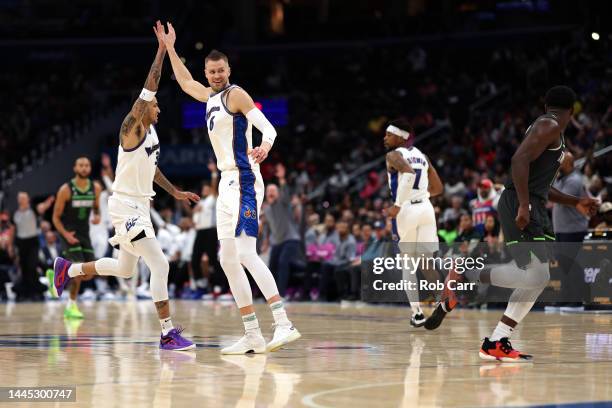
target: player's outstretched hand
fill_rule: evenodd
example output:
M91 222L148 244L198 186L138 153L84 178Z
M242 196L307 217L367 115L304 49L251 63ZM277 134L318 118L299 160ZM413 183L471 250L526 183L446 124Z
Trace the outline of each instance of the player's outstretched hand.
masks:
M174 198L178 200L188 200L191 202L195 203L200 201L200 196L194 193L187 191L178 191L174 194Z
M250 156L254 159L255 163L259 164L260 163L262 162L267 158L268 154L268 150L260 146L253 148L249 153Z
M579 212L588 217L595 215L600 205L599 200L593 198L587 197L582 197L577 204L576 208Z
M516 224L519 229L522 230L529 224L530 219L529 206L519 206L518 211L518 213L515 219Z
M99 214L94 214L91 222L96 225L100 223L101 222L101 218Z
M157 19L156 24L153 28L155 34L157 38L159 47L162 48L166 48L165 42L164 39L165 31L164 27L159 20L158 21Z
M166 34L164 29L163 31L163 25L162 28L162 39L167 49L168 48L173 48L176 40L176 34L174 29L171 23L167 22L167 32Z

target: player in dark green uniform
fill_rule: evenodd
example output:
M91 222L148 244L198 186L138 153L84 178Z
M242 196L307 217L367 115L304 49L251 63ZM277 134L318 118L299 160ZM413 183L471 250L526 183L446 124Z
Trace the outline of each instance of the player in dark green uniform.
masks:
M512 158L511 177L499 201L498 210L501 225L507 247L516 263L475 272L470 278L502 287L514 288L505 312L490 338L486 338L479 352L480 357L485 360L512 361L529 360L530 356L513 349L509 339L515 327L528 313L549 280L548 253L545 242L554 239L552 225L545 207L547 201L575 207L584 215L593 215L597 209L599 203L592 198L568 196L552 187L562 160L565 147L563 133L572 116L576 96L573 90L564 86L555 86L548 91L545 98L545 114L537 118L527 130L525 137ZM430 329L438 327L447 312L451 310L446 300L439 304L424 326Z
M99 209L99 197L101 190L101 186L90 178L91 164L88 158L80 157L75 162L74 169L75 177L61 186L57 194L53 214L53 223L62 240L63 257L74 262L87 262L95 260L94 253L89 234L89 223L91 212L94 214L92 221L95 225L100 222ZM76 301L80 287L81 278L74 280L70 288L70 298L64 313L65 318L84 318L78 307Z

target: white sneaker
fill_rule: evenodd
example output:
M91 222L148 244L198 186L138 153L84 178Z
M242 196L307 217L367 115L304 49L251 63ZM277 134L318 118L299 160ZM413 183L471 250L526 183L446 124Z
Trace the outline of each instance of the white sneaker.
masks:
M427 319L425 317L423 313L416 313L418 314L413 314L410 321L410 325L417 328L422 327L425 323Z
M267 350L271 352L275 351L281 348L285 345L298 339L302 336L297 329L291 324L288 325L275 325L275 328L273 338L267 345Z
M234 344L230 346L226 347L221 350L221 354L238 355L250 353L258 354L266 352L266 344L265 340L261 334L253 333L245 333L245 335Z

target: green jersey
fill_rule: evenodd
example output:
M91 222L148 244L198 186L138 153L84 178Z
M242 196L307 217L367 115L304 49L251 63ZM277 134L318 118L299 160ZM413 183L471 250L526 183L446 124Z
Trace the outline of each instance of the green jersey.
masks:
M563 134L560 133L558 146L554 148L548 148L543 152L533 161L529 164L529 173L528 188L530 196L534 196L544 200L548 200L548 195L550 188L556 177L564 154L565 146ZM549 118L557 121L558 119L552 114L544 114L534 121L534 123L543 118ZM506 184L506 189L515 190L515 187L511 177ZM530 132L532 125L526 130L526 136ZM512 174L512 169L509 173Z
M71 231L76 231L76 236L89 236L89 218L95 202L95 188L92 180L88 178L88 184L84 190L80 190L75 183L75 179L71 179L69 183L71 194L70 200L65 207L61 219L66 230Z

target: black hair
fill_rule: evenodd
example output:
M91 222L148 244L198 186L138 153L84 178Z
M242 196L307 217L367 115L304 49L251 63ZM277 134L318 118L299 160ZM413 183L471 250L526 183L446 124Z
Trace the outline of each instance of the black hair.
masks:
M205 63L209 61L214 61L225 60L226 63L229 63L227 55L215 49L214 49L206 56L205 61Z
M75 166L78 161L78 160L83 159L87 159L91 165L91 163L92 163L88 156L83 156L85 155L81 156L80 156L75 159L74 164Z
M568 110L572 108L577 98L575 92L569 87L560 85L552 87L548 90L545 96L545 103L548 108L559 108Z

